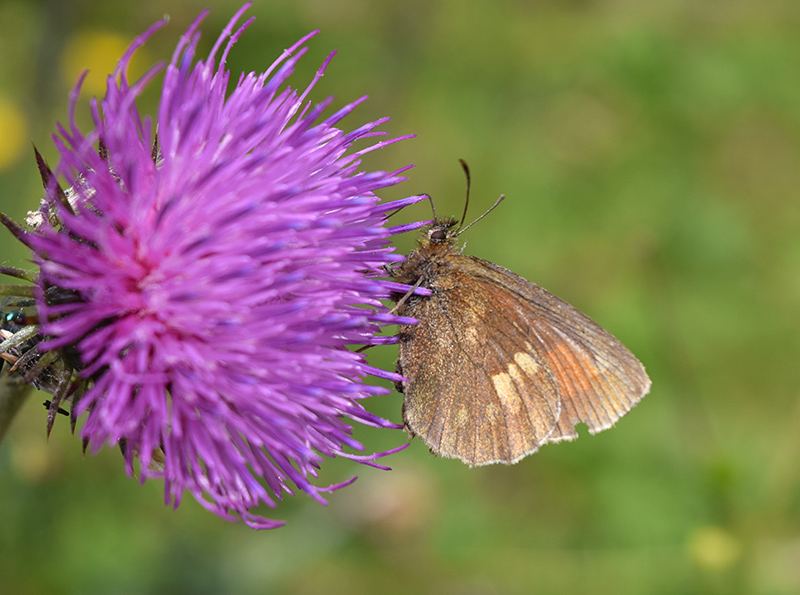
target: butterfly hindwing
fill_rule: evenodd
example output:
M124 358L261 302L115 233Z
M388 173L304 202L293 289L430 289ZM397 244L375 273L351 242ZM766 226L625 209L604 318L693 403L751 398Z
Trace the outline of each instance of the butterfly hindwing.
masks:
M431 297L412 296L398 312L419 319L419 324L400 328L398 370L404 377L404 423L411 433L420 437L436 455L461 459L468 464L513 463L547 443L578 437L573 426L585 422L592 433L608 428L646 394L650 384L642 365L619 341L573 307L534 284L504 268L483 260L451 252L439 260L424 283L433 293Z
M518 329L508 327L505 315L507 294L489 284L476 292L466 280L473 265L465 257L455 255L446 275L437 276L430 285L433 297L410 299L400 313L418 318L420 324L403 327L400 333L399 372L408 379L404 384L404 423L413 434L420 436L433 452L442 456L458 458L473 466L499 462L511 463L536 450L556 428L560 413L558 385L546 361L538 352L525 350L525 337Z

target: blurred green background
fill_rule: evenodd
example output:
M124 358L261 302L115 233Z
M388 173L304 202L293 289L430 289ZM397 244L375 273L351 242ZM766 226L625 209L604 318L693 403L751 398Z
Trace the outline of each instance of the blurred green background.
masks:
M303 88L330 49L340 50L312 97L335 95L337 108L365 93L371 98L343 123L350 128L389 114L384 131L419 136L367 156L365 167L391 170L415 162L409 181L384 193L390 199L426 191L435 197L440 214L461 214L464 180L457 158L464 158L473 170L473 216L505 192L507 202L463 236L468 252L507 266L576 305L624 341L643 360L654 382L651 394L611 431L550 447L514 466L471 469L455 461L433 458L419 441L387 462L395 469L387 473L338 459L324 468L322 483L359 475L357 483L332 495L326 508L301 496L287 499L271 516L289 521L281 530L258 532L215 518L188 497L176 512L164 506L160 482L142 485L124 475L121 455L112 448L83 459L80 442L59 422L47 443L42 394L29 398L0 452L0 591L11 594L435 593L440 594L614 593L800 593L800 2L784 1L456 0L261 0L248 13L258 18L228 58L232 71L265 69L284 48L312 29L320 28L292 83ZM17 219L35 207L42 192L30 146L32 139L51 163L57 159L48 134L66 117L67 94L82 68L92 69L84 95L102 92L103 79L131 39L167 12L172 20L140 53L141 68L169 56L181 33L206 1L1 0L0 13L0 208ZM205 23L202 47L206 52L240 2L220 0ZM401 431L356 430L369 451L391 448L406 440ZM7 233L0 236L1 263L24 267L27 254ZM368 403L370 410L400 421L400 397L394 394ZM390 369L395 356L393 347L370 351L373 363ZM430 218L426 203L398 215L397 222ZM416 239L410 233L397 242L405 254ZM140 107L153 113L155 86ZM79 120L87 123L84 97Z

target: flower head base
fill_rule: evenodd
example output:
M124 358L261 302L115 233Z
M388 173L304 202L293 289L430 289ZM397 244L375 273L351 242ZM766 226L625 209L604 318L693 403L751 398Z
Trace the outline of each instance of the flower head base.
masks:
M157 122L139 116L134 100L160 69L154 66L141 80L129 85L124 72L132 54L164 21L152 26L123 56L102 101L92 103L95 131L83 135L73 119L78 90L73 93L70 123L54 138L61 157L35 230L17 234L31 247L40 270L36 295L43 351L71 347L79 354L80 376L90 383L74 406L78 415L89 412L81 432L94 450L105 444L121 444L132 474L134 454L141 460L140 478L163 476L167 501L177 506L185 489L210 510L229 519L234 512L254 528L280 526L250 511L262 503L271 506L294 486L319 500L326 489L311 485L323 456L347 456L369 464L377 455L355 457L344 450L363 448L351 436L351 421L381 427L398 427L365 411L359 400L384 391L361 382L365 375L395 376L372 368L346 345L390 342L374 335L381 325L403 322L380 303L396 285L379 279L384 267L401 259L387 246L390 235L422 225L385 228L386 212L418 201L419 196L382 205L373 192L401 181L400 173L358 172L360 154L388 143L352 151L354 141L375 135L376 121L346 134L335 126L359 101L318 122L330 100L311 108L303 94L283 86L300 56L306 38L285 52L265 73L242 75L229 95L226 56L249 22L233 31L244 8L232 20L205 60L194 61L202 14L184 34L165 72ZM66 200L54 179L63 178L75 194ZM59 288L59 299L47 299L52 287Z

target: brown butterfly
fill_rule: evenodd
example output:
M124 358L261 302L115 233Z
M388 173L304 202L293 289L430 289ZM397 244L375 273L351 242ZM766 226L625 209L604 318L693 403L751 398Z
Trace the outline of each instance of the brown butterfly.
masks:
M574 425L585 422L592 434L611 427L649 392L651 382L642 363L618 340L574 307L507 269L478 258L461 254L455 238L501 203L502 195L491 209L465 227L452 218L436 218L416 248L394 274L396 282L429 289L432 295L395 294L397 314L418 319L418 324L400 326L397 371L406 379L395 386L404 395L403 421L410 436L419 436L435 455L459 459L471 466L499 463L512 464L546 444L578 438ZM461 162L467 176L467 208L470 180L467 165Z

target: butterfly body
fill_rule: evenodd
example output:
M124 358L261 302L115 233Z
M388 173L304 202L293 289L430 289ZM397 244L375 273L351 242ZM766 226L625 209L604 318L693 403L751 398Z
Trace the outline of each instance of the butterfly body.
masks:
M455 241L458 234L454 219L436 219L418 246L396 272L395 281L429 288L431 295L394 295L398 314L419 319L419 324L400 326L397 371L406 379L396 385L404 395L403 420L409 434L420 437L435 455L459 459L472 466L515 462L547 443L577 438L576 424L585 423L592 434L610 427L649 391L650 381L641 363L623 344L581 312L535 284L496 264L460 253Z

